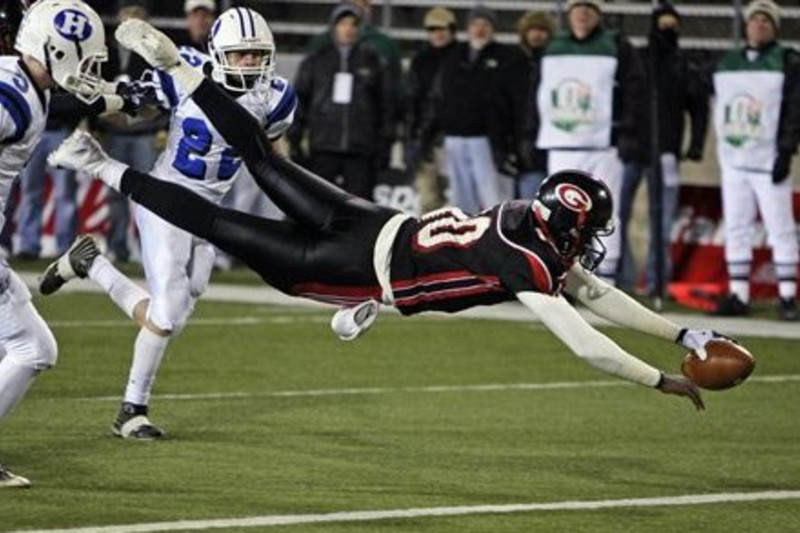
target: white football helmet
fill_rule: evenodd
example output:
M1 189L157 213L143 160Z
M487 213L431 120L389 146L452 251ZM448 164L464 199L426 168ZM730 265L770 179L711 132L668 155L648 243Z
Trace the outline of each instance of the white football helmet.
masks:
M102 94L104 83L101 76L101 66L108 58L103 24L99 16L91 7L79 0L38 0L26 13L22 21L15 43L16 50L32 57L45 66L55 83L74 94L84 102L92 103Z
M233 91L242 92L255 88L268 89L274 75L275 51L274 37L265 19L254 10L245 8L231 8L220 15L213 24L209 40L209 50L213 67L212 74L214 81ZM259 51L263 53L261 63L255 66L237 66L230 63L227 53L232 52L246 52L248 51Z

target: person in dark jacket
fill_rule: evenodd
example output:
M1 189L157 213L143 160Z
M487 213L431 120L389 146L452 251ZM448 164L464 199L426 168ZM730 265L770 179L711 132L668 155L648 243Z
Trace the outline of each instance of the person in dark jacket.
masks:
M707 79L699 67L688 59L678 45L681 20L679 13L672 5L665 3L656 7L653 11L649 45L640 51L646 74L646 94L652 98L654 88L658 95L658 139L663 183L661 207L663 256L665 260L660 266L664 280L669 278L669 236L677 205L680 178L679 161L684 158L694 161L702 159L708 119L710 88ZM622 235L623 278L635 276L627 234L635 196L643 176L651 172L652 137L649 120L651 113L647 112L642 116L644 127L640 152L625 164L620 202L620 223ZM645 279L648 291L653 292L656 270L654 238L650 239ZM687 114L690 119L690 137L687 151L682 147ZM651 221L654 216L655 197L652 193L654 187L649 187Z
M451 181L451 204L469 213L476 213L500 201L499 178L490 143L490 123L497 107L498 91L503 68L510 63L518 52L493 40L497 19L494 12L480 5L470 12L467 27L468 41L457 45L443 61L426 107L426 116L422 130L422 139L429 139L432 132L441 131L444 136L444 146L447 174Z
M503 80L499 85L500 94L492 123L491 140L496 166L504 174L515 178L515 198L532 198L547 174L547 152L536 148L535 139L538 126L535 105L541 58L556 29L555 22L549 14L541 11L532 11L523 15L518 22L521 55L504 70Z
M644 91L644 74L638 55L631 43L617 32L605 29L602 22L604 1L600 0L568 0L566 5L568 30L555 33L542 58L537 96L538 124L537 148L548 150L548 173L566 169L578 169L595 175L606 181L612 192L617 217L623 170L622 164L641 153L642 119L647 108L647 100ZM618 231L603 239L608 252L598 270L598 275L611 284L615 282L621 249Z
M441 173L441 136L437 133L432 135L423 145L421 134L426 105L443 60L456 46L456 19L454 13L448 9L435 6L426 13L424 23L428 36L428 41L424 48L414 56L411 62L406 85L406 113L407 139L405 156L407 171L415 175L415 185L419 194L421 211L424 213L446 205L444 193L447 185L447 178Z
M304 158L302 147L304 134L308 133L308 157L310 165L317 173L341 186L349 192L368 199L372 198L375 177L377 173L388 168L391 146L394 140L395 114L392 80L386 75L376 52L358 42L359 27L363 20L363 11L357 6L345 2L333 9L330 19L333 42L310 54L301 64L294 85L298 98L298 104L293 127L288 132L294 158Z

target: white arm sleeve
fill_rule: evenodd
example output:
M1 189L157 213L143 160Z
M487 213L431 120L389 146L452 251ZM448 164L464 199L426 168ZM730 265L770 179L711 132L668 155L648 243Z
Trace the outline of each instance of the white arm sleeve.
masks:
M578 264L571 268L568 274L565 291L576 298L589 309L599 316L625 327L675 342L681 330L680 326L651 311L620 290L599 279Z
M522 292L516 294L517 298L529 309L572 351L592 366L600 370L624 379L650 387L654 387L659 383L661 375L660 371L626 352L610 339L590 326L572 306L561 296L556 297L535 292Z

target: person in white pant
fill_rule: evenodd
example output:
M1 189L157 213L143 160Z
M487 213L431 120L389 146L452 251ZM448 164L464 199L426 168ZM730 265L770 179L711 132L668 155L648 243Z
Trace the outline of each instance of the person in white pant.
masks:
M83 2L76 0L41 0L27 12L22 21L15 45L20 56L0 56L0 199L0 229L4 223L3 211L9 196L12 183L33 153L44 131L50 107L50 89L57 85L72 92L79 84L87 93L82 99L86 104L97 104L97 109L122 109L123 100L117 96L100 96L102 81L97 74L107 57L103 24L99 16ZM37 374L56 365L57 344L49 328L32 304L30 291L4 260L0 260L0 419L5 418L24 396ZM13 474L0 465L0 488L30 486L29 479Z
M602 28L602 0L569 0L567 4L568 30L558 32L546 49L542 60L537 99L539 122L537 148L548 150L548 170L549 174L566 169L582 170L604 180L613 192L616 219L620 196L623 170L621 159L629 160L639 144L637 127L645 107L643 97L644 73L633 46L616 32ZM615 232L603 240L609 252L596 273L607 282L614 283L621 252L620 232Z
M122 403L112 426L114 435L128 439L150 440L164 437L167 433L149 420L149 406L152 387L171 340L185 328L199 298L207 287L214 262L214 249L209 243L178 228L140 205L136 211L148 291L139 287L100 256L92 236L80 236L66 254L47 267L55 283L40 285L41 294L54 293L63 281L76 273L87 276L100 286L121 309L141 326L134 347L133 359ZM275 42L266 20L255 11L244 8L231 8L220 15L214 24L210 44L211 58L189 47L181 47L181 59L201 74L209 71L212 79L231 93L239 104L258 120L271 140L277 141L291 125L297 102L294 90L287 80L275 74ZM157 70L137 83L153 86L162 105L172 110L167 146L152 170L153 175L191 190L217 205L241 173L242 160L208 121L206 116L164 71Z
M476 213L499 202L501 193L498 171L494 163L493 150L490 142L491 120L498 120L494 109L497 103L496 87L505 66L518 56L513 49L494 40L494 32L498 21L494 12L479 5L468 14L467 42L456 44L443 60L431 91L421 135L422 139L432 139L431 131L440 130L444 136L445 174L450 178L451 204L468 213Z
M749 314L749 282L752 258L752 241L756 217L759 211L766 230L778 280L779 300L778 313L781 320L797 320L798 235L792 209L791 159L800 141L800 54L779 44L776 39L780 21L780 9L773 1L757 0L749 4L746 10L746 46L729 52L721 61L714 76L714 88L716 95L714 122L718 141L718 156L722 173L722 191L725 239L725 254L729 278L729 295L718 304L717 315L740 316Z

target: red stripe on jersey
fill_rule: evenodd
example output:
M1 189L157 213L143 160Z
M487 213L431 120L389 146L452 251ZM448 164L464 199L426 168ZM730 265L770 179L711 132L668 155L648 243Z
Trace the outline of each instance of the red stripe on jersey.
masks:
M402 290L427 284L443 282L453 282L471 279L481 280L490 283L499 283L499 278L495 276L478 276L466 270L459 270L440 273L417 277L410 280L392 282L392 290Z
M499 285L491 285L487 284L478 286L463 288L445 289L428 293L424 293L414 296L403 298L395 299L395 304L397 307L412 306L422 302L459 298L468 296L472 296L489 292L501 292L505 290Z
M322 283L310 282L297 284L291 288L291 293L300 296L307 297L311 299L328 303L335 303L339 305L353 305L369 299L374 299L380 301L382 297L382 289L378 286L350 286L330 285Z
M551 276L546 266L536 253L528 252L524 254L528 262L538 289L545 294L551 294L553 289Z

